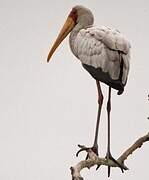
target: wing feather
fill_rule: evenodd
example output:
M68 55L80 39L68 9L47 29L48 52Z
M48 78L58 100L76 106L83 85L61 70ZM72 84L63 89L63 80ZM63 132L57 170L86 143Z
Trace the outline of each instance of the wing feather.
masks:
M104 26L100 26L102 27L88 27L90 28L80 30L76 37L74 42L74 46L72 46L76 49L74 50L75 54L80 60L83 64L91 65L92 66L96 68L100 67L103 71L103 72L107 73L108 72L111 78L115 80L118 79L120 71L120 57L119 52L121 52L124 63L123 71L123 75L122 80L124 85L127 81L127 77L129 69L130 49L130 44L126 38L117 30L114 30Z

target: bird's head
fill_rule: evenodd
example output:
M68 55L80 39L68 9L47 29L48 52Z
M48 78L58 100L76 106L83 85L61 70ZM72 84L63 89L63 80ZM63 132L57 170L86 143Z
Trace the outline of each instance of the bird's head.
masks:
M64 24L58 36L49 53L47 58L47 62L49 62L51 57L57 48L60 44L65 38L72 30L78 23L82 28L88 26L92 25L94 20L92 12L87 8L86 8L82 6L78 5L74 7L73 7Z

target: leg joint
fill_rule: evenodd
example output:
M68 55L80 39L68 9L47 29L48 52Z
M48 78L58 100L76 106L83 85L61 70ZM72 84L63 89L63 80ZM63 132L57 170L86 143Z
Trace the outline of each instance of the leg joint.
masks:
M108 100L107 105L107 111L110 112L111 110L111 104L110 100Z

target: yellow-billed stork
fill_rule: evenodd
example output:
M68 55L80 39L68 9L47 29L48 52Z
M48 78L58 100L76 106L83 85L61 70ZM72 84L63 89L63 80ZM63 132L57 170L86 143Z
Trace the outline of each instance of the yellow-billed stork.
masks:
M112 29L106 26L97 26L97 27L93 25L94 19L92 12L89 9L79 5L73 7L64 25L57 38L48 55L47 61L49 61L56 49L68 34L70 33L69 40L70 47L72 52L81 62L83 66L91 75L96 81L98 93L98 112L96 126L95 136L93 145L91 148L98 156L98 142L97 144L101 109L103 101L103 96L102 91L100 86L100 82L106 83L109 87L107 106L108 124L108 142L107 149L106 158L115 161L123 172L123 169L116 160L112 157L110 149L110 122L111 100L111 88L118 90L118 95L122 94L124 90L124 86L126 85L129 69L130 51L130 43L118 30ZM108 167L108 176L110 176L110 167ZM83 147L77 154L83 150Z

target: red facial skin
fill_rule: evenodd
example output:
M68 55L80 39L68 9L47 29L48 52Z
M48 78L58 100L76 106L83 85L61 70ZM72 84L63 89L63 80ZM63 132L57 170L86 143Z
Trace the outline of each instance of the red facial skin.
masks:
M77 21L78 15L77 13L77 10L74 8L73 8L68 17L71 17L75 23L76 25Z

